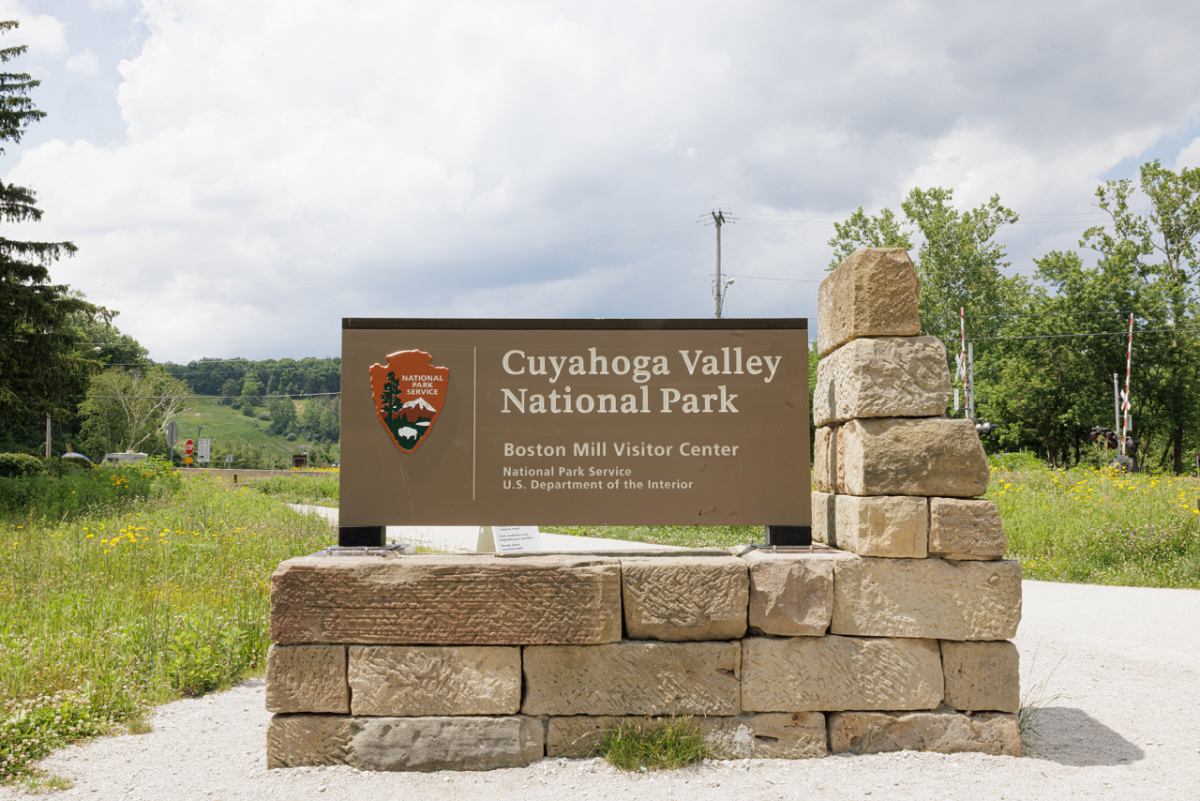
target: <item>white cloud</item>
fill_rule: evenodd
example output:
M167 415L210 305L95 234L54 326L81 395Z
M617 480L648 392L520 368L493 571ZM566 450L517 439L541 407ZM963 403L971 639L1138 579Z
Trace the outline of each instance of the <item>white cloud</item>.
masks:
M17 20L20 26L15 30L8 32L0 41L0 46L9 47L20 45L27 45L29 55L35 58L45 57L58 59L65 56L68 50L62 21L47 13L42 13L43 5L39 3L31 8L29 4L15 0L0 0L0 20Z
M1198 137L1180 151L1173 168L1177 171L1186 168L1193 169L1200 168L1200 137Z
M55 277L124 312L118 323L160 358L335 354L341 316L708 316L713 229L689 224L712 205L731 206L743 221L724 230L726 271L745 275L818 275L827 259L831 222L859 205L895 205L913 184L952 186L961 203L978 204L995 192L1022 213L1086 210L1099 176L1200 112L1200 73L1160 68L1172 59L1189 59L1197 21L1163 26L1156 5L1130 20L1119 7L1098 7L1085 19L1049 5L998 17L989 8L914 3L879 7L867 23L855 8L778 2L752 5L361 2L330 8L314 1L144 0L140 18L150 30L137 56L121 63L118 97L128 136L119 147L57 141L27 151L7 177L38 189L46 215L23 235L76 241L80 255L55 267ZM728 297L731 314L814 316L816 284L739 280ZM1031 252L1078 235L1031 232L1013 240ZM592 238L586 243L543 253L538 247ZM616 232L634 232L622 240L593 239ZM642 230L675 219L677 228Z
M99 72L99 66L98 61L94 53L90 49L86 49L68 58L65 64L67 70L76 73L83 75L91 75Z

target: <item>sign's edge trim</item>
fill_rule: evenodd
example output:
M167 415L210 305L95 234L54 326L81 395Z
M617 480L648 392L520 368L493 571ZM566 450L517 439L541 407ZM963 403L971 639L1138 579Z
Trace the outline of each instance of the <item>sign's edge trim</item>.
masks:
M808 330L808 318L680 319L490 319L468 318L354 318L342 318L342 330L415 329L420 330Z

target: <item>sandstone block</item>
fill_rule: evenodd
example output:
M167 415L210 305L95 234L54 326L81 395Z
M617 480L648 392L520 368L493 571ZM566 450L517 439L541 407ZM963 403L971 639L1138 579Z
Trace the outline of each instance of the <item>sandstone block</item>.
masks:
M823 492L830 493L835 490L836 482L836 442L837 426L826 426L816 429L814 440L813 485L816 490Z
M896 336L916 336L920 331L918 304L918 282L914 267L906 251L900 248L863 248L852 253L820 284L818 296L818 351L823 358L846 342L863 337Z
M521 656L519 647L485 646L350 646L348 680L352 692L353 714L371 716L511 715L519 712L521 695Z
M520 716L490 717L354 717L326 715L275 715L269 724L267 736L268 768L331 765L348 765L363 770L388 771L484 770L524 766L543 757L545 730L542 720Z
M831 618L833 594L833 559L827 556L787 553L771 554L753 550L743 557L749 567L750 585L748 624L757 633L781 636L821 636L826 632Z
M267 731L267 769L308 766L353 764L350 745L354 730L354 719L340 715L313 714L277 715L271 718Z
M827 756L825 715L814 712L744 714L734 717L700 717L691 719L705 735L713 757L719 759L764 758L773 759L794 759ZM635 716L572 716L550 718L547 727L546 756L578 758L592 756L603 741L605 733L623 725L650 727L670 719L659 717Z
M518 715L501 717L390 717L356 719L358 730L352 741L353 765L362 770L390 771L485 770L520 767L544 758L544 722L538 719Z
M898 558L925 558L928 526L928 500L923 497L899 496L862 496L826 494L813 491L812 499L813 539L858 555Z
M942 641L941 647L945 688L945 705L960 711L991 711L1016 713L1020 705L1019 667L1019 653L1013 642L964 642Z
M742 637L746 630L749 583L746 563L734 557L698 557L623 558L621 562L624 616L627 636L631 639L652 639L664 641L689 641L734 639Z
M956 562L933 559L916 560L852 557L835 561L834 602L830 631L835 634L880 637L904 637L958 640L1005 640L1015 636L1021 615L1021 567L1017 561Z
M877 712L838 712L829 715L829 737L831 753L867 754L908 750L948 754L974 752L1000 756L1021 756L1021 744L1016 715L995 713L968 715L949 712L919 712L890 714Z
M930 506L929 552L946 559L961 560L988 560L1001 558L1006 551L1007 543L998 509L995 503L989 500L968 500L956 498L931 498Z
M878 418L850 421L840 426L837 437L836 473L838 493L862 496L886 495L973 497L985 493L990 476L986 456L970 420L941 418Z
M346 648L340 645L311 645L291 646L271 645L267 656L265 701L267 710L274 713L349 713L349 693L346 681Z
M739 715L741 646L736 642L668 643L625 641L597 646L534 646L523 649L525 691L522 712L527 715Z
M819 362L813 400L813 424L819 426L860 418L899 417L928 417L944 415L952 392L945 347L935 336L907 338L898 337L858 339L844 345Z
M334 642L354 644L497 645L605 643L619 641L622 631L619 560L610 557L539 556L513 559L473 556L418 556L387 560L369 557L299 557L281 563L272 577L271 604L271 637L281 643Z
M743 642L742 708L747 711L909 710L936 708L942 699L944 687L939 649L936 640L916 639L851 638L830 635L822 637L802 637L790 639L747 638Z

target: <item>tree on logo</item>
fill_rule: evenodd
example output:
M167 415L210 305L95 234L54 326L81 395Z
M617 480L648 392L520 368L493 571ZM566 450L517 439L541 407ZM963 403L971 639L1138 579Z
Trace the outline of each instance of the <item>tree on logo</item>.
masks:
M402 412L403 406L403 393L393 370L387 373L387 380L381 394L381 409L386 415L389 422L394 419L395 415Z

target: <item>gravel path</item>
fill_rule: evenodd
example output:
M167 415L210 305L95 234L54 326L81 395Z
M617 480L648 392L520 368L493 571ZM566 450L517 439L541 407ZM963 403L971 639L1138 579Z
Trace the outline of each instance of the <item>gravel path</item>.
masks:
M675 772L624 775L598 760L546 760L531 767L479 773L365 774L349 768L265 770L264 743L267 720L261 680L247 681L227 693L165 705L152 719L151 734L108 737L58 752L43 764L48 771L75 780L76 787L57 796L92 799L200 799L211 801L320 798L353 801L384 799L614 799L675 798L688 801L742 799L1046 799L1095 798L1200 799L1200 592L1025 582L1024 617L1017 640L1022 656L1022 682L1028 700L1031 688L1043 682L1040 757L1025 759L907 753L801 761L714 762ZM0 799L17 797L15 789L1 788Z

